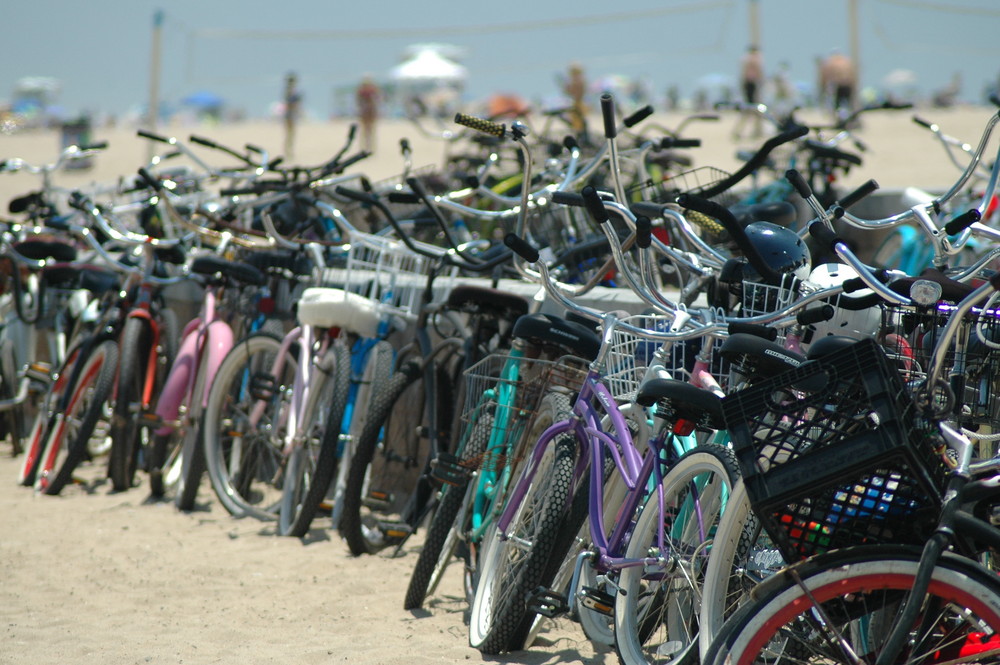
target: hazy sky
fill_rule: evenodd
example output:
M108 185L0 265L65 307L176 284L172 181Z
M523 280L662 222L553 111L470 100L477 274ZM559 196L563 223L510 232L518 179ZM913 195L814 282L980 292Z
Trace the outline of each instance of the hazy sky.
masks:
M672 85L689 95L701 78L714 73L734 77L749 39L749 0L634 0L627 2L508 0L469 3L405 0L371 0L364 2L285 0L92 0L88 2L34 0L7 4L0 22L0 101L11 96L15 82L23 76L51 76L63 82L58 102L71 113L87 110L122 114L147 102L150 96L152 24L156 10L163 10L160 98L172 103L197 90L212 90L253 116L265 115L280 93L285 72L297 71L309 113L323 118L334 108L334 89L353 86L366 71L384 79L409 44L440 41L462 47L469 76L465 98L474 100L495 91L514 92L535 100L557 95L557 78L571 60L582 63L591 79L617 74L643 77L658 95ZM962 74L964 100L979 101L984 87L1000 77L1000 2L996 0L858 0L862 84L877 87L893 69L912 69L923 92L944 87L956 72ZM781 60L789 64L793 80L815 81L815 58L835 48L849 50L847 0L758 0L765 63L772 73Z

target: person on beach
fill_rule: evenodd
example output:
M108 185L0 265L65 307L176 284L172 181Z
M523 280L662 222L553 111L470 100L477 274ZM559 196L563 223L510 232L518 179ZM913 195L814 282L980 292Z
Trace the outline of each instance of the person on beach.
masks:
M301 111L301 94L297 85L297 77L295 73L288 73L285 79L283 114L285 129L284 153L287 158L292 158L294 150L294 137L296 125Z
M740 78L743 101L747 107L753 107L760 103L760 98L765 79L762 53L756 45L750 45L741 61L741 69ZM752 117L752 138L759 138L762 134L762 116L751 108L742 110L736 126L733 131L733 138L737 140L742 139L743 128L748 116Z
M569 117L571 128L578 138L583 138L586 133L586 122L587 106L584 100L587 90L586 80L582 66L574 62L568 67L568 75L563 84L563 91L570 99Z
M835 49L820 65L820 80L821 88L827 99L832 99L832 109L835 116L842 117L852 112L857 81L855 68L853 63L847 55Z
M357 110L361 132L362 148L369 153L374 153L375 127L378 115L378 106L381 92L370 75L365 75L356 91L356 100Z

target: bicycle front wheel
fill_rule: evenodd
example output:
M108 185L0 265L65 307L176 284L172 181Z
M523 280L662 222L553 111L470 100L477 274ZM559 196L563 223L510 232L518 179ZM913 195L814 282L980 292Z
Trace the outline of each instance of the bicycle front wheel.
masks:
M798 662L821 663L874 663L880 654L898 610L914 585L921 552L902 548L873 546L845 549L816 557L793 567L801 581L797 582L785 573L758 587L755 600L733 615L716 644L709 649L706 662L745 665ZM921 609L901 652L891 662L899 665L945 663L995 663L1000 655L1000 583L994 574L970 560L946 553L934 568L928 591L921 601Z
M119 371L113 412L111 437L112 442L108 464L108 475L115 491L125 491L133 486L137 464L139 431L139 418L142 407L144 386L147 378L148 354L153 352L150 346L151 333L145 321L137 317L126 319L121 339Z
M651 494L641 511L626 548L626 559L638 561L648 557L656 563L626 567L621 573L614 614L616 649L623 664L698 662L698 619L702 584L713 537L737 476L737 463L731 451L721 446L706 445L693 449L678 460L663 479L663 511L655 493ZM662 532L662 547L658 539Z
M285 357L279 371L277 364L282 342L278 339L264 333L249 337L234 346L220 365L210 390L202 422L203 444L207 471L216 495L227 511L237 517L250 516L264 520L276 520L284 473L283 447L285 423L281 416L287 407L297 362L294 348Z

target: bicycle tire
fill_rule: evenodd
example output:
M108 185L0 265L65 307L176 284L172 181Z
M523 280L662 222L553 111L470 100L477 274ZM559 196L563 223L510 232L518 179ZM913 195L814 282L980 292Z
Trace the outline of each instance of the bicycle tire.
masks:
M114 341L108 340L99 344L85 357L78 355L78 361L84 363L77 379L69 390L69 397L62 412L57 415L57 420L49 430L44 453L34 485L37 491L50 495L58 495L65 486L72 482L72 475L76 469L89 455L89 446L91 437L109 435L107 429L98 427L100 420L109 418L108 405L113 391L118 362L118 347Z
M664 531L665 544L671 551L659 553L664 558L662 566L636 566L623 569L619 579L620 592L615 595L614 628L615 647L622 665L645 664L669 659L671 663L697 663L699 659L698 634L698 606L710 543L727 498L738 476L736 457L726 447L709 444L697 447L686 453L675 462L663 479L663 510L662 514L657 495L652 493L641 510L625 551L626 559L639 560L659 548L657 537L661 523Z
M0 342L0 399L11 400L16 397L20 382L13 341L3 338ZM14 457L23 453L24 420L24 403L15 405L3 413L3 417L0 421L0 440L5 436L9 436L11 444L11 452Z
M210 379L207 375L209 369L207 359L201 358L198 364L198 374L194 383L188 410L183 417L183 435L179 444L175 443L172 450L168 449L165 457L161 451L154 459L160 460L160 466L151 468L150 475L151 481L158 470L161 480L166 469L166 486L174 486L174 504L179 510L190 511L195 508L199 488L207 467L204 450L202 427L204 409L201 403ZM176 432L172 432L169 436L176 436Z
M34 485L36 474L46 446L48 432L61 408L64 394L69 388L73 365L77 362L81 347L77 345L68 351L62 365L52 373L49 386L36 408L37 412L27 439L18 477L18 484L29 487Z
M340 434L350 386L350 352L342 344L333 344L320 363L327 375L317 387L319 392L306 412L305 435L302 446L297 447L287 462L281 505L279 509L278 532L284 536L301 537L306 535L319 508L326 496L336 471Z
M231 514L238 517L250 516L263 520L276 520L280 493L283 435L280 416L293 381L297 358L294 346L290 351L281 376L272 376L271 371L282 344L281 340L267 334L255 334L236 344L221 363L211 387L202 420L203 447L207 471L214 491L221 504ZM251 409L261 400L267 405L256 424L250 424ZM252 377L266 379L272 389L265 395L265 387L255 389Z
M521 648L517 641L526 635L525 622L530 627L533 616L526 603L530 593L551 581L543 579L569 505L580 446L572 434L562 433L550 440L536 466L534 475L505 537L496 528L491 532L482 554L479 581L471 611L469 631L470 646L489 656Z
M468 504L467 495L470 486L469 477L462 482L443 486L437 508L426 532L424 543L413 569L404 600L403 608L407 610L422 607L425 599L436 587L458 545L459 532L464 530L464 525L457 523L462 508ZM460 450L458 456L462 464L470 466L485 452L494 423L493 414L483 409L477 409L478 420L468 426L469 435L459 440Z
M385 510L372 512L367 505L372 502L367 497L371 483L372 465L379 464L378 456L396 455L395 450L418 444L412 438L422 436L418 429L402 422L412 423L413 418L423 419L424 401L420 368L414 363L407 363L392 376L384 392L373 395L369 407L369 419L359 440L349 469L343 497L343 509L338 530L345 540L352 555L374 554L390 544L394 540L387 537L379 521L380 513L399 513L399 502L393 494L387 494ZM414 466L408 459L415 456L405 454L398 456L403 465L403 476L411 476ZM395 487L390 478L383 479L390 484L378 489L388 491ZM393 442L392 448L387 446L386 442Z
M835 628L839 639L848 645L863 662L874 662L900 603L913 586L921 551L892 546L868 546L838 550L811 558L793 567L801 583L788 574L777 575L758 587L755 601L744 606L731 618L721 636L706 653L709 662L730 662L741 665L773 662L789 649L804 661L814 656L824 656L831 663L847 662L832 642L829 628ZM945 552L934 568L928 592L923 599L915 633L894 661L900 664L958 662L958 646L978 649L959 662L995 662L1000 653L1000 582L992 572L973 561ZM826 629L819 625L815 602L823 608Z
M111 438L112 444L108 461L108 475L114 491L124 491L130 489L134 484L138 453L139 420L143 391L147 376L148 354L153 352L151 348L151 332L146 321L136 316L126 320L121 334L119 368L114 401Z

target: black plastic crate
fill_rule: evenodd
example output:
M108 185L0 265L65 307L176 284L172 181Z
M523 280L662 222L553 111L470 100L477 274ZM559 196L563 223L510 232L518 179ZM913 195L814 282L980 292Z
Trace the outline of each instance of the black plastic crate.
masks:
M899 374L877 343L868 339L763 381L723 399L725 417L751 503L763 526L789 562L848 545L891 542L920 544L927 535L922 527L934 524L940 504L944 469L936 452L939 440L921 417Z

